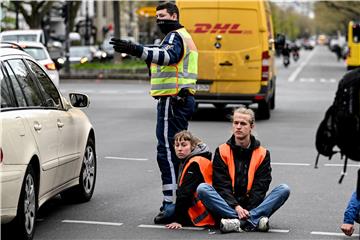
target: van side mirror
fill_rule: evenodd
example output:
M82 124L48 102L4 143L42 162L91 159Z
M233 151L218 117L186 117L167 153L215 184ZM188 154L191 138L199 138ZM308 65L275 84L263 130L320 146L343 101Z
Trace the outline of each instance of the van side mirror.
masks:
M73 107L81 108L85 108L89 106L89 99L87 95L78 93L70 93L69 96L70 102Z

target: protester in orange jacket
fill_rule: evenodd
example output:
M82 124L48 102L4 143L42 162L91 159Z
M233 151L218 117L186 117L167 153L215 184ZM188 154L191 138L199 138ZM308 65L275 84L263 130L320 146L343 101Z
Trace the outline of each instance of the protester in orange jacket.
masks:
M199 197L204 204L213 214L217 218L221 218L220 223L220 229L222 232L261 231L268 231L269 227L269 217L285 203L290 193L289 187L285 184L281 184L275 188L266 196L268 190L272 179L271 173L270 154L268 150L261 146L259 141L251 134L255 124L254 112L250 109L241 107L235 110L233 115L232 126L233 135L227 142L221 145L216 149L213 161L213 186L204 183L200 184L197 190Z
M206 144L201 142L201 140L194 136L188 131L184 130L176 134L174 143L175 153L180 160L180 164L178 182L178 188L176 194L175 214L174 217L175 221L165 226L171 229L179 229L184 225L190 225L201 226L214 225L215 223L214 219L198 198L196 190L199 184L203 183L212 184L212 174L211 153Z

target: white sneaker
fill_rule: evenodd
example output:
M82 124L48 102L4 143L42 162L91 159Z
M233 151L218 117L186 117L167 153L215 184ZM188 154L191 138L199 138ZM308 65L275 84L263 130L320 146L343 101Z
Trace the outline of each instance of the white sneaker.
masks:
M243 232L243 231L240 227L240 220L238 219L226 219L222 218L220 222L220 230L222 233L235 232Z
M257 227L258 231L263 232L268 232L269 230L269 218L267 217L261 217L260 219Z

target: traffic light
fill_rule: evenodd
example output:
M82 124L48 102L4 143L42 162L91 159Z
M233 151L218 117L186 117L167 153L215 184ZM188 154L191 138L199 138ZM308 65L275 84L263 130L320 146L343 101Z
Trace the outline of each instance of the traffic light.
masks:
M67 23L69 15L68 12L69 14L68 8L69 6L67 5L69 5L66 1L64 5L63 4L61 11L62 9L61 15L63 19L64 17L64 22Z

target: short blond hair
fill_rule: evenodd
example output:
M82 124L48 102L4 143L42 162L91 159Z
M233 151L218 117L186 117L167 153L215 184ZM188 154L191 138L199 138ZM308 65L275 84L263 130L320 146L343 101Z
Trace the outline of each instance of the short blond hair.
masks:
M193 149L197 145L202 142L201 139L200 139L192 134L190 131L186 130L183 130L175 134L174 139L174 144L178 141L190 141L190 143Z
M232 119L232 123L233 121L235 113L243 114L251 116L250 117L250 123L252 126L255 122L255 114L253 110L248 108L242 107L238 107L240 108L236 108L233 113L231 121Z

